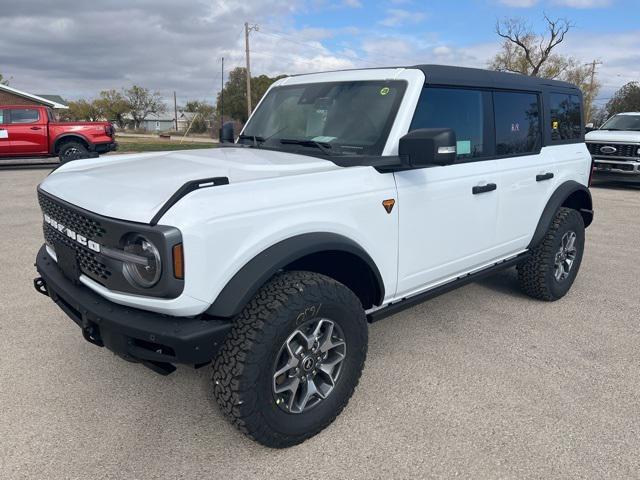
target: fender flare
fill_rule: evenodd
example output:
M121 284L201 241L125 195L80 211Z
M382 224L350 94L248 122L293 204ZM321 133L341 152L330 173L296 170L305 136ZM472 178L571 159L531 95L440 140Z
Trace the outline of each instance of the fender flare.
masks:
M291 263L313 253L319 253L327 251L339 251L352 254L358 257L367 264L373 273L376 281L379 295L378 301L382 303L385 293L384 284L381 274L374 261L362 247L352 240L339 234L318 232L298 235L275 244L260 253L241 268L224 287L206 313L215 317L229 318L234 317L240 313L244 307L264 284L279 270Z
M57 154L59 150L60 145L67 139L74 139L83 141L86 144L89 151L93 151L95 149L95 145L85 137L81 134L77 133L64 133L55 138L53 145L53 153Z
M586 228L591 224L593 217L593 205L590 191L587 187L575 181L566 181L559 186L551 196L544 209L538 223L534 234L528 246L529 250L541 241L548 229L558 209L565 204L570 197L575 196L575 200L571 202L571 207L577 209L583 217Z

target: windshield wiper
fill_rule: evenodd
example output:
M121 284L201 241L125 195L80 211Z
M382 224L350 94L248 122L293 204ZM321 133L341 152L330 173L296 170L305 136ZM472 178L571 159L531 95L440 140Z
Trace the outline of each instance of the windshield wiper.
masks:
M331 145L327 143L323 143L313 140L284 139L280 139L280 144L287 144L298 145L308 147L313 147L318 149L322 151L326 155L330 156L335 154L331 150Z
M248 139L253 141L253 146L258 146L258 142L260 144L265 142L265 138L261 137L262 136L240 134L238 138L241 139Z

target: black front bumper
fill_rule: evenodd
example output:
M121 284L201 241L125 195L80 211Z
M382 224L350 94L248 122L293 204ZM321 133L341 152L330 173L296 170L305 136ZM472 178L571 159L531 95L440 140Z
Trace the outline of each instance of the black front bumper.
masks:
M77 285L67 278L43 246L38 253L36 263L37 270L41 277L34 280L36 290L47 295L77 324L82 328L84 338L90 342L107 348L128 361L141 362L160 373L172 373L174 363L180 363L197 365L209 362L215 356L231 327L231 322L221 320L186 317L175 317L127 307L109 301L98 295L84 285Z

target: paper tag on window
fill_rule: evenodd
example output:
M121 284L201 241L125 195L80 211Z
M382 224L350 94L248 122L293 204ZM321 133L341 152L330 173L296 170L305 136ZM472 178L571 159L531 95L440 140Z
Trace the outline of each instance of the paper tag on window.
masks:
M468 140L464 141L457 141L456 150L458 155L463 155L472 153L471 152L471 142Z
M0 139L7 139L8 137L8 131L6 130L1 130L0 128Z
M328 143L336 139L336 137L330 136L317 136L311 139L313 141L325 143Z

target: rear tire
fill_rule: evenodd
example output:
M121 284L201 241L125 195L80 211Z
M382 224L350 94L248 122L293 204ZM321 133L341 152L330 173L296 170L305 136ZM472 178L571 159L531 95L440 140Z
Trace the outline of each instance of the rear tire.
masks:
M554 301L563 297L570 289L577 275L583 255L585 235L584 221L579 212L573 209L560 207L541 242L530 251L531 255L523 262L517 266L518 278L521 287L526 294L534 298L546 301Z
M346 406L359 380L366 357L368 335L366 317L360 301L351 290L329 277L309 272L288 272L275 277L261 289L238 317L213 366L214 395L221 409L238 429L263 445L275 448L283 448L298 444L315 435L330 424Z
M70 141L62 144L59 149L59 158L61 163L65 163L69 161L86 158L89 156L89 151L86 146L79 142Z

